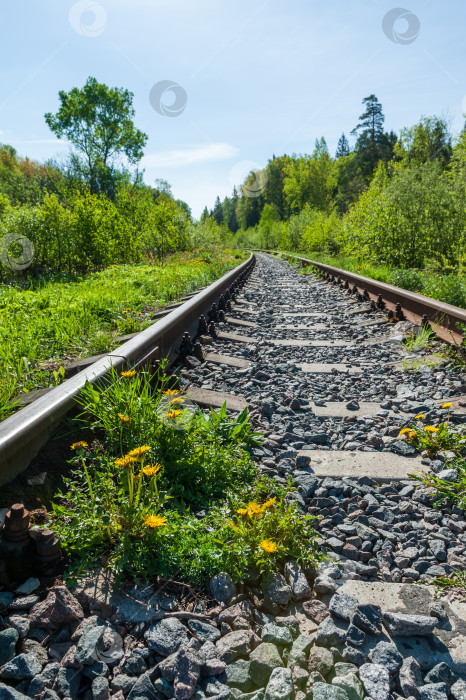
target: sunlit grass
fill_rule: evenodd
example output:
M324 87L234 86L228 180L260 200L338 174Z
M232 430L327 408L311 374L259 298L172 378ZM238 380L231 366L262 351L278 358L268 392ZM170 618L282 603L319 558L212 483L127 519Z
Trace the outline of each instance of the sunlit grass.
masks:
M246 257L244 253L239 257L237 252L230 250L204 255L198 251L192 254L178 254L168 259L163 266L152 264L112 266L103 271L61 282L44 280L28 289L13 285L0 285L0 419L5 418L14 408L8 403L18 393L54 383L53 371L70 359L101 353L114 348L118 336L138 331L150 325L153 311L171 301L182 297L193 290L211 283Z

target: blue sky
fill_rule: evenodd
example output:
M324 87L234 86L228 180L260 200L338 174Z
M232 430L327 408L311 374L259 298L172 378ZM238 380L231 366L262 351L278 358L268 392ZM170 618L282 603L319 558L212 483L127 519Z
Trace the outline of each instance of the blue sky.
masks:
M466 5L464 1L412 0L401 8L389 39L381 26L386 13L398 7L392 0L264 0L129 0L1 0L0 19L2 29L0 99L0 142L12 144L20 154L39 160L67 154L70 146L55 139L44 122L43 113L58 109L58 91L84 85L89 74L112 86L122 86L133 91L137 126L150 135L143 160L146 182L152 185L157 177L170 181L175 196L188 202L198 217L206 203L211 208L217 194L224 197L252 166L263 166L272 155L311 152L315 139L325 135L332 154L342 131L349 135L362 111L361 99L374 92L383 104L387 129L398 129L416 123L422 115L436 114L448 118L455 133L463 127L466 104L466 71L464 29L466 25ZM164 116L174 98L174 92L165 92L158 112L148 100L151 89L163 80L180 86L180 113L176 116Z

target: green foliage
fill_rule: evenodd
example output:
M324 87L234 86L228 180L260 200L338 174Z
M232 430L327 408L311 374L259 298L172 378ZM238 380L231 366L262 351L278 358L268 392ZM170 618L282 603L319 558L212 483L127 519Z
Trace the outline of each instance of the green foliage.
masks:
M136 163L143 157L143 148L147 141L147 135L134 127L133 93L122 88L110 88L104 84L98 83L95 78L89 77L82 89L74 88L67 93L63 91L59 92L60 107L56 114L47 113L44 119L54 134L60 138L64 137L73 144L82 158L81 163L82 172L92 192L109 192L105 181L108 170L117 159L124 155L132 165Z
M437 497L437 506L450 505L456 505L462 509L466 509L466 459L463 457L448 463L448 467L457 470L457 476L455 479L446 481L433 474L423 473L420 475L413 475L415 479L424 485L434 489Z
M184 397L173 387L173 379L164 376L163 369L154 377L128 370L120 378L114 371L106 384L85 387L80 399L84 412L80 419L101 438L90 447L82 442L72 445L76 470L66 484L66 489L55 501L49 525L59 534L63 547L71 561L69 575L94 565L103 557L120 578L152 579L157 575L181 577L194 583L201 583L220 570L229 570L236 580L244 580L253 570L256 576L281 569L290 557L307 566L313 565L318 557L316 534L310 516L301 516L295 504L287 501L287 491L268 479L257 480L255 467L245 447L257 444L258 438L250 428L246 410L235 419L228 419L225 406L217 413L203 414L198 408L184 407ZM250 527L245 526L241 534L230 524L244 500L257 499L263 504ZM263 540L272 537L277 551L265 551Z
M460 453L463 447L462 436L454 431L449 424L449 414L446 422L439 423L439 426L424 425L425 416L421 415L416 417L417 423L400 431L400 436L404 436L406 440L412 444L420 451L425 451L430 455L436 455L439 451L446 450L451 450ZM443 406L448 409L452 404L448 403Z
M8 402L21 390L29 390L51 384L53 371L66 359L96 354L114 349L118 336L141 330L150 324L153 311L174 299L179 298L199 287L208 285L238 263L237 254L228 250L212 253L211 263L205 262L199 253L171 256L162 266L153 264L111 266L106 270L81 277L76 275L63 276L58 280L39 280L25 287L10 285L0 285L0 370L4 379L0 386L0 419L15 409Z
M317 535L313 527L316 518L301 515L295 502L287 498L288 492L294 490L291 483L287 488L274 486L266 480L257 483L252 494L253 499L246 503L236 497L231 500L226 511L219 514L219 537L225 543L224 560L224 568L237 580L242 580L246 577L264 576L278 570L283 570L286 561L295 560L305 569L313 565L318 558ZM269 498L272 489L276 495Z

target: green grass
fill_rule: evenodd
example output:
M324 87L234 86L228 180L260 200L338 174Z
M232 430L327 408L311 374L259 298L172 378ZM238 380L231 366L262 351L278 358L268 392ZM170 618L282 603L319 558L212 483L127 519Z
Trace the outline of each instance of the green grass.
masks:
M154 310L198 288L209 284L246 258L246 254L227 250L204 255L198 251L192 254L179 254L172 257L162 266L153 264L111 266L106 270L81 277L72 277L64 281L40 280L26 289L18 284L0 285L0 421L13 412L12 400L19 392L56 384L61 381L60 367L72 359L105 352L116 347L116 337L141 330L152 323L150 316Z

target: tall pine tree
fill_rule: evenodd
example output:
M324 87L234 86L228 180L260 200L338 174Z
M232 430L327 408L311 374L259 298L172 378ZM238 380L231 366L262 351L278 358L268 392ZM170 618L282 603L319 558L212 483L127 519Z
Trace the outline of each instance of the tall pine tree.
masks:
M342 134L338 142L335 157L337 159L349 155L350 151L349 143L344 132Z
M212 213L213 216L217 224L220 225L223 223L223 211L219 196L217 196Z

